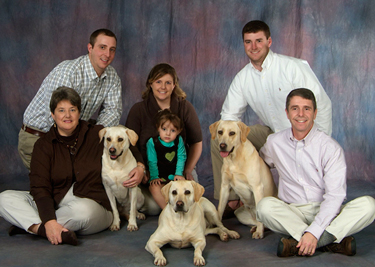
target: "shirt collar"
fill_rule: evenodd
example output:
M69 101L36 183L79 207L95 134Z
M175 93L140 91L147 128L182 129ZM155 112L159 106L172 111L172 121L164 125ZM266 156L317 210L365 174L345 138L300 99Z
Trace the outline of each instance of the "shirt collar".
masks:
M92 65L88 54L87 54L84 59L84 67L85 71L87 74L90 80L96 80L94 79L102 80L106 78L107 74L107 69L104 70L103 74L99 77L96 72L93 66Z
M268 69L270 66L272 62L274 57L274 53L270 49L265 59L262 64L262 69L265 70L263 69ZM251 66L254 70L259 72L259 70L258 70L251 64ZM251 59L250 62L251 63Z
M301 141L306 145L304 146L308 146L311 142L315 132L316 132L318 128L317 127L315 123L314 123L312 128L306 136L301 140L297 140L293 135L292 128L290 128L289 133L289 140L293 142L297 142Z

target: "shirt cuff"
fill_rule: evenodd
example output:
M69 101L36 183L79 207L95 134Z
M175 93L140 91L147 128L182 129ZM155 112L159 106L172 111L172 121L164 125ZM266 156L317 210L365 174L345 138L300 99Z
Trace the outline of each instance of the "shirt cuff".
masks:
M321 236L325 229L321 228L316 222L312 222L310 226L304 231L307 232L308 232L315 236L317 239L318 240L319 240Z

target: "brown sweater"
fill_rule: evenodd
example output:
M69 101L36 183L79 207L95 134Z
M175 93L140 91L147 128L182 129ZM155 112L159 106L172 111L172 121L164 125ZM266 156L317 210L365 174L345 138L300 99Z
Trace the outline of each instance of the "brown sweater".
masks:
M133 130L138 134L139 138L136 146L142 155L145 164L147 164L146 144L149 138L159 136L156 127L156 117L159 111L161 110L156 101L156 100L151 92L148 98L133 105L133 106L129 112L125 126ZM202 134L199 120L196 112L192 104L186 100L179 100L172 93L170 108L172 112L179 116L179 118L184 122L184 128L180 135L181 135L186 146L187 154L189 146L202 141Z
M34 198L38 208L39 215L43 223L56 218L55 211L58 205L70 188L73 182L73 171L71 158L69 150L66 145L58 141L58 137L54 128L52 127L49 132L35 143L31 163L31 170L29 175L31 188L30 192ZM101 172L102 166L103 142L100 142L98 132L104 127L100 125L93 126L85 121L80 121L79 124L80 129L78 135L76 148L77 148L74 161L75 183L73 190L74 195L79 197L92 199L111 211L110 203L102 183Z

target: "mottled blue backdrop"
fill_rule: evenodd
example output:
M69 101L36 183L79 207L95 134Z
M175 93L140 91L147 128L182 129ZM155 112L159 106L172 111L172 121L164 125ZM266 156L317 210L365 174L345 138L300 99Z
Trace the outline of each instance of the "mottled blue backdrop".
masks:
M333 137L345 148L348 167L348 178L375 182L374 165L375 142L373 133L375 121L374 117L375 37L375 1L369 0L319 0L314 1L230 0L185 0L145 0L141 1L125 0L88 1L2 0L0 4L1 39L0 46L0 177L27 173L17 153L18 133L22 123L23 112L35 94L46 75L61 61L75 58L86 53L89 35L96 29L105 27L114 31L118 38L118 49L113 64L122 80L124 113L120 122L125 123L128 111L135 102L140 100L146 77L153 65L162 62L168 62L176 68L181 84L198 113L204 136L204 151L197 167L202 183L210 183L211 167L208 126L217 120L229 85L235 75L248 61L243 49L241 31L244 24L250 20L258 19L266 21L270 27L273 40L272 49L276 52L305 59L309 62L331 99L333 108ZM250 125L259 120L249 109L245 115L244 121Z

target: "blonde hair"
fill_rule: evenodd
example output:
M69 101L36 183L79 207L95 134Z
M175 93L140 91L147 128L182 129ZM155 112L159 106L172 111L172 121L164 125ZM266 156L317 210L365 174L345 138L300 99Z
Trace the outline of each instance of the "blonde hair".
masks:
M161 63L156 65L151 69L146 82L146 90L142 92L142 99L146 99L149 95L152 90L151 85L153 82L167 74L171 75L173 79L173 82L175 86L172 95L176 95L179 100L182 100L186 98L186 93L180 88L179 84L179 80L176 72L174 68L168 64L164 63Z

